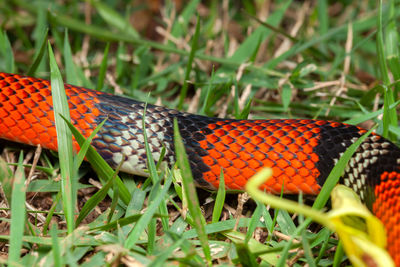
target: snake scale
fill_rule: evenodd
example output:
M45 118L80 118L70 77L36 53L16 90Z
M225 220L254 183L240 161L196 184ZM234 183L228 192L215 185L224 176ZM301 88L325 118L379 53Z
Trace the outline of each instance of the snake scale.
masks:
M182 112L153 105L148 105L145 120L149 144L155 160L159 160L162 148L166 148L165 161L170 165L174 163L173 118L177 120L196 183L201 187L209 189L218 188L221 169L223 170L227 189L242 190L248 179L264 166L272 167L273 177L262 186L265 190L274 193L280 193L284 183L284 193L295 194L301 192L308 194L317 194L333 167L345 150L361 136L366 130L356 126L331 121L298 119L242 120L212 118ZM118 96L66 84L65 88L68 99L72 122L87 138L96 126L106 118L106 122L93 140L92 144L102 157L115 169L125 154L126 158L120 170L128 173L146 175L146 155L143 136L142 119L144 103ZM350 160L340 182L352 188L383 223L388 233L388 249L397 264L400 265L400 149L393 143L373 133L364 141ZM0 73L0 138L31 145L39 145L50 150L57 150L56 132L52 104L51 90L49 81L14 74ZM73 148L78 149L76 141Z

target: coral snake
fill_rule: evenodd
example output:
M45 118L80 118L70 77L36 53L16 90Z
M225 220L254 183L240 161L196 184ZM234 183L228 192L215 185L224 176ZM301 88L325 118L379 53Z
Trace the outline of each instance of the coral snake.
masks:
M280 193L284 182L284 193L296 193L317 194L331 170L343 152L363 134L367 131L356 126L330 121L298 119L241 120L213 118L190 114L153 105L148 105L145 120L149 144L155 160L159 159L163 145L166 149L165 161L171 165L174 161L173 132L173 118L177 119L181 134L185 145L195 180L200 187L211 189L218 188L221 169L224 173L226 188L242 190L248 179L264 166L272 167L273 177L264 184L262 188L274 193ZM99 123L108 118L104 125L93 140L92 144L100 154L112 167L117 167L125 154L126 160L120 169L124 172L146 176L146 155L143 137L142 118L144 103L130 99L66 84L65 87L73 124L87 137ZM400 150L395 144L373 133L360 146L349 162L341 182L352 188L383 223L388 233L388 249L397 264L400 265ZM56 133L50 85L49 81L14 74L0 73L0 138L31 145L37 145L57 151ZM76 141L73 146L78 149Z

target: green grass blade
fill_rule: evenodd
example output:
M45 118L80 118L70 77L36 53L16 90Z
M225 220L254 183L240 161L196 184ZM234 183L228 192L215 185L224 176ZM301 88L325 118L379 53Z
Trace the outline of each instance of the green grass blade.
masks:
M10 73L14 73L15 71L15 63L13 51L9 40L6 32L1 30L0 31L0 53L2 60L4 65L0 65L3 69L5 71Z
M282 87L281 98L282 104L285 111L288 111L289 107L292 97L292 89L288 84L284 84Z
M215 203L212 215L212 223L218 222L220 218L223 208L225 201L226 194L225 183L224 175L222 169L221 170L219 182L219 186L216 197L215 202Z
M67 27L65 30L64 39L64 43L63 50L64 48L63 54L65 65L66 82L69 84L78 85L82 85L79 81L77 73L75 64L73 61L73 57L71 49L69 42L68 31Z
M395 16L396 12L395 1L391 0L389 3L389 16L388 20L389 20L388 24L386 28L386 34L385 38L386 42L386 57L388 65L395 81L400 80L400 70L399 47L398 49L399 41L399 37L395 21ZM395 88L395 95L397 95L400 90L400 85L396 83Z
M109 190L112 186L114 183L114 179L109 179L107 183L98 191L91 197L88 199L82 208L76 220L76 226L79 226L82 221L99 203L106 197Z
M252 105L251 105L253 101L253 98L251 97L247 100L246 104L243 109L238 115L238 119L248 119L248 117L250 113Z
M383 30L383 23L382 4L382 0L380 0L379 3L379 9L377 19L377 25L378 29L377 34L377 40L376 44L377 48L377 57L382 80L385 85L388 85L390 81L387 67L386 62L385 51L384 51Z
M239 119L240 110L239 109L239 88L238 81L235 79L233 83L235 84L233 86L234 90L233 103L234 113L234 117L237 119Z
M150 177L154 185L155 184L159 182L159 176L157 172L156 165L154 161L154 160L151 149L149 145L148 140L146 126L146 118L147 102L143 110L142 123L143 135L147 159L147 166L149 171Z
M299 40L280 28L273 25L267 22L265 22L254 16L246 12L244 14L250 18L256 21L260 24L264 26L266 28L287 38L293 42L298 42Z
M57 139L62 185L61 187L64 212L66 219L68 233L72 233L74 226L74 215L76 199L76 185L77 181L75 181L73 166L73 158L72 135L70 130L65 122L60 115L67 119L66 120L70 121L70 116L69 109L61 74L58 68L50 43L49 42L48 49L50 61L51 79L51 84L55 122L57 133Z
M157 228L157 220L156 218L152 218L149 223L147 231L148 233L147 252L149 255L153 255L155 248L155 244Z
M194 224L193 226L196 230L198 234L201 245L208 265L211 265L211 254L207 235L204 228L205 224L205 220L201 212L199 201L197 196L196 189L193 178L190 166L185 149L179 130L178 123L176 119L174 119L174 135L175 153L177 162L182 174L184 192L188 201L188 208Z
M8 266L14 266L18 264L20 260L20 256L22 245L22 238L24 234L24 227L26 220L26 213L25 202L26 198L25 191L25 177L24 170L22 165L23 159L23 154L21 151L18 162L18 167L14 178L11 203L11 217L10 236L8 256Z
M136 214L110 222L106 224L101 224L103 225L91 227L90 231L109 231L118 229L119 227L123 227L127 225L131 224L138 221L141 218L142 214ZM157 216L157 215L158 214L154 215Z
M314 259L312 255L312 252L310 246L309 241L306 235L306 231L304 229L302 232L301 244L302 243L305 256L307 260L308 265L311 267L317 267L317 266Z
M162 226L164 231L168 231L170 227L169 224L169 213L167 205L168 203L169 202L165 201L160 205L159 210L160 214L162 215L161 220Z
M184 100L185 100L187 94L188 86L188 82L192 68L192 65L194 60L198 45L198 40L200 32L200 21L199 17L197 17L195 33L194 33L191 45L191 48L185 72L185 76L182 88L181 88L178 106L178 109L182 109Z
M199 114L204 115L206 115L206 111L210 101L210 98L212 90L212 86L214 82L215 74L214 69L215 71L214 66L212 68L211 77L209 80L205 95L205 96L202 107L199 113Z
M383 114L382 123L383 127L382 132L382 136L385 138L390 139L389 134L389 127L391 123L391 119L390 114L389 107L391 100L390 94L390 90L387 86L383 85L384 93L384 99Z
M329 241L331 234L332 234L330 230L326 228L325 228L319 233L323 232L322 234L324 238L323 242L318 255L316 259L315 258L315 263L318 265L319 262L326 253L326 251L328 247Z
M10 204L11 202L12 192L13 176L12 172L8 166L7 165L7 164L1 156L0 158L0 180L1 186L3 190L4 194L6 198L7 203Z
M393 90L393 87L389 86L386 91L385 89L384 107L383 118L388 117L388 124L389 122L388 129L390 126L397 127L398 125L398 118L397 113L395 108L390 108L393 106L395 97L394 94L395 90ZM396 136L390 132L389 131L388 138L388 139L394 142L398 139L397 138Z
M115 213L116 208L117 208L119 196L119 190L118 186L114 183L113 184L113 196L111 197L112 201L110 207L110 212L107 218L107 221L108 223L111 222L112 218ZM121 162L118 167L118 168L115 173L116 175L119 171L119 170L123 163L123 161L121 161ZM114 181L115 179L113 176L112 180Z
M142 190L138 188L134 188L132 192L132 198L128 205L127 209L126 210L125 217L135 214L140 213L143 208L144 202L146 197L146 193Z
M91 134L85 141L81 147L77 155L74 160L74 168L77 169L79 168L83 161L86 154L90 147L90 145L93 139L104 124L106 122L107 118L106 118L99 124ZM70 123L68 121L68 125L71 129L71 127L75 127Z
M50 225L51 221L52 218L55 212L56 208L58 204L61 199L62 195L60 191L59 191L54 199L54 200L50 208L46 217L46 220L43 226L43 235L46 236L48 231L48 226Z
M103 58L101 63L98 77L98 81L96 89L99 91L103 88L105 77L107 69L107 63L109 50L110 44L111 43L107 43L103 54Z
M383 114L383 109L379 109L379 110L371 112L368 112L364 114L354 118L344 121L344 123L355 125L359 124L368 120L373 119L380 115L381 114ZM390 108L388 109L392 109L396 110L396 107L400 104L400 100L397 101L388 107Z
M400 79L400 72L399 53L398 49L399 41L398 35L394 19L395 12L394 1L389 1L389 22L385 30L386 50L386 56L381 64L387 62L393 75L394 80L396 81ZM384 131L386 135L382 135L392 141L394 141L397 139L395 135L389 132L389 125L398 126L398 120L396 110L387 108L395 102L395 97L399 96L395 93L400 90L400 85L396 82L393 87L386 83L387 88L385 88L384 105L383 125ZM381 25L378 24L378 34L383 32L379 32ZM378 21L381 23L383 21Z
M117 49L116 54L115 74L116 77L115 77L117 81L125 74L127 69L126 67L127 63L125 59L124 61L124 56L126 53L126 48L124 43L122 42L120 42Z
M166 144L162 144L162 148L160 154L160 158L159 158L157 163L156 166L156 170L160 170L158 169L160 168L162 163L163 163L164 158L167 151L165 145Z
M252 237L255 230L262 215L262 204L258 202L257 201L257 206L252 215L250 221L249 226L247 230L245 240L245 241L243 242L248 243Z
M325 33L328 31L329 27L329 22L328 5L327 0L318 0L317 3L318 20L319 30L318 28L320 35L326 34Z
M28 76L34 76L39 66L42 61L44 54L46 50L46 46L48 34L48 29L45 29L47 30L43 33L43 37L41 38L41 42L39 52L36 53L34 60L27 73Z
M289 213L286 209L280 209L276 219L276 221L279 227L281 232L288 235L296 230L296 226L293 221ZM285 200L287 200L281 196L277 199Z
M51 228L50 233L52 241L52 246L54 261L54 265L55 267L59 267L63 266L62 261L63 258L61 256L60 249L60 245L59 240L57 234L57 225L55 224L53 224Z
M32 38L34 41L34 48L36 52L40 50L40 49L44 40L47 44L47 37L44 37L48 29L47 10L43 9L35 9L36 12L37 10L36 19L36 23L32 33ZM44 57L40 61L37 68L35 72L37 73L40 72L48 72L48 65ZM46 53L47 51L46 46L44 52ZM37 53L34 54L37 55Z
M334 258L333 267L337 267L341 266L341 263L343 259L344 255L343 243L339 241L337 248L335 252Z

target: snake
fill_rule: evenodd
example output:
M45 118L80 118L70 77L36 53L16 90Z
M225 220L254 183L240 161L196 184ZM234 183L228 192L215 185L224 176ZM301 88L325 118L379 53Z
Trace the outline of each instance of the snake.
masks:
M92 141L92 145L110 166L131 174L147 176L146 152L144 134L146 130L149 147L156 163L161 159L171 166L175 163L174 140L174 119L177 120L196 186L212 190L218 189L221 170L224 175L225 187L230 190L243 190L248 180L262 168L267 167L272 168L273 176L260 187L265 191L276 194L282 193L289 194L318 194L328 175L346 149L368 131L357 126L338 122L323 120L301 119L240 120L209 117L182 112L155 105L148 104L143 118L145 103L128 98L72 85L64 84L68 100L71 122L85 137L89 137L98 124L105 122ZM354 190L362 200L383 223L387 232L388 250L396 263L400 264L400 149L390 141L374 133L364 140L350 159L345 169L340 182ZM40 145L51 150L57 150L57 136L54 115L50 82L47 80L14 74L0 73L0 138L34 146ZM74 139L73 144L74 150L79 151L79 144Z

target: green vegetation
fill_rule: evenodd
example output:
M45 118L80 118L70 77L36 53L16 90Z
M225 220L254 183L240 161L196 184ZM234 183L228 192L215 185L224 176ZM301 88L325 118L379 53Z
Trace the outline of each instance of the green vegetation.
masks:
M334 120L362 126L369 129L377 124L377 132L397 143L400 133L396 109L399 103L400 86L397 82L400 77L398 18L400 14L398 1L299 1L214 0L166 1L49 1L10 0L0 2L0 71L23 74L52 80L53 89L62 88L60 81L117 94L123 94L141 101L209 116L236 118L313 118ZM0 159L0 175L3 191L1 249L9 257L0 257L0 263L51 266L74 265L93 266L109 264L178 265L202 266L208 264L255 266L296 265L325 266L347 264L348 260L337 239L329 229L312 225L311 231L305 228L310 222L301 216L292 216L285 210L274 210L243 195L227 194L222 187L216 193L198 190L199 196L193 193L193 182L179 138L175 140L180 172L175 168L164 172L149 155L148 162L150 177L146 180L111 169L89 144L94 134L86 140L69 122L64 95L60 89L55 108L61 112L56 125L67 135L60 135L60 153L41 152L40 159L15 144L1 143L3 150ZM71 153L70 136L74 136L82 148L78 156ZM318 197L318 206L326 203L329 192ZM298 202L303 203L304 196L299 195Z

